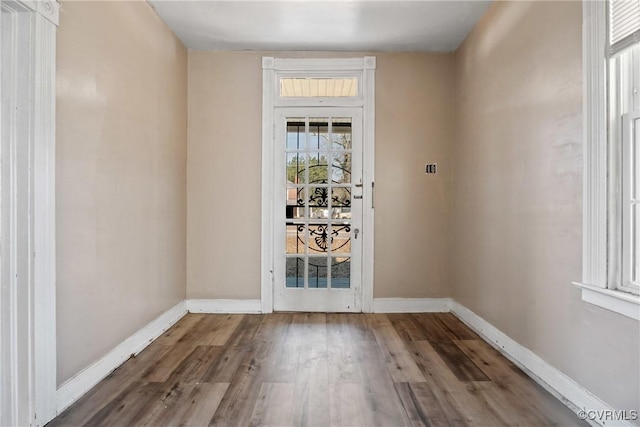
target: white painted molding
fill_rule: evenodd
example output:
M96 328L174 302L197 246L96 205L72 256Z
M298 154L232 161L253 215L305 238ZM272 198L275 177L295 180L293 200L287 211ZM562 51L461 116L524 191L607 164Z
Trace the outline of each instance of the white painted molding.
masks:
M58 3L49 1L36 1L39 14L35 14L33 21L34 28L33 81L34 90L32 94L34 105L32 130L34 139L33 160L33 243L34 247L33 268L33 305L34 339L33 343L35 396L34 405L36 425L44 425L56 416L56 373L57 367L56 344L56 270L55 181L56 149L55 132L56 40Z
M624 292L596 287L576 282L572 283L582 290L582 300L589 303L596 305L634 319L640 322L640 296Z
M362 226L363 230L362 238L363 250L362 257L363 261L362 272L362 312L373 312L374 269L375 265L374 247L375 231L374 227L375 219L375 192L374 188L375 182L375 80L376 56L365 56L363 60L363 73L362 80L364 106L363 111L363 177L365 201L363 208L363 222Z
M112 350L108 354L67 381L58 388L57 395L57 410L58 414L72 404L133 355L136 355L188 313L186 302L182 301L139 330Z
M219 313L230 314L234 313L253 314L262 313L262 303L260 299L188 299L186 303L187 310L191 313Z
M375 298L373 301L373 313L426 313L449 312L452 301L450 298Z
M274 69L277 71L307 71L311 72L326 71L360 71L364 69L365 64L363 56L354 58L333 58L329 59L319 58L274 58Z
M485 320L459 303L451 301L451 312L463 322L476 332L486 341L518 366L528 375L572 410L577 413L582 410L593 411L589 414L600 415L604 418L615 410L562 372L552 366L530 350L515 341ZM634 426L630 423L621 421L609 421L605 419L595 419L598 424L604 426Z
M273 275L274 271L273 250L274 243L273 210L273 192L275 187L274 176L275 151L273 146L275 137L274 108L275 86L274 57L262 57L263 68L262 121L262 156L261 160L262 168L261 191L261 312L270 314L273 310Z
M1 160L3 173L0 182L2 204L0 242L2 253L0 271L2 278L2 291L0 295L0 341L0 425L43 425L56 416L55 232L55 73L56 31L58 4L49 0L0 1L3 16L0 31L2 63L2 106L0 125L2 129Z
M582 282L605 288L607 287L607 212L608 208L607 189L607 164L608 158L607 145L606 46L606 1L583 0L582 4L583 8L583 65L584 81L583 123L584 129L583 162L583 261Z

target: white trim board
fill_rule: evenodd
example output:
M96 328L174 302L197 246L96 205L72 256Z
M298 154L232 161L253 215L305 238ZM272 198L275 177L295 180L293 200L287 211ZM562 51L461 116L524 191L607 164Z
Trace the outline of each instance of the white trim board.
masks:
M373 301L373 313L426 313L449 312L452 301L450 298L375 298Z
M187 310L191 313L204 313L237 314L255 314L262 313L262 303L260 299L187 299L186 304Z
M606 309L626 316L638 321L640 321L640 296L625 292L597 287L584 284L577 282L573 282L575 286L581 289L582 293L582 300L589 303L602 307Z
M515 341L485 320L459 303L452 301L451 312L464 323L476 332L486 341L525 372L530 377L576 413L582 410L590 411L594 414L600 414L605 417L615 410L565 374L549 364L536 354ZM617 421L611 421L600 419L594 421L603 426L634 426L631 422Z
M117 346L102 358L83 370L60 386L57 391L57 410L58 414L71 405L132 356L138 354L185 315L187 314L187 306L184 300L176 305L139 330Z

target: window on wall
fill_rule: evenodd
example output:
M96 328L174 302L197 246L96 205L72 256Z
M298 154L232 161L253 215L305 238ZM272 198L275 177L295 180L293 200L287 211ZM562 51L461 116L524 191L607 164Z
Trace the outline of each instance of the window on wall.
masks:
M583 61L585 77L585 124L584 163L583 274L582 281L575 284L581 287L583 300L640 320L640 185L640 0L617 0L601 1L583 0Z
M305 98L314 97L343 98L354 97L358 96L358 77L282 77L280 80L280 96L283 97Z
M640 163L640 79L640 0L611 0L609 4L608 64L609 70L609 142L611 159L610 172L610 179L617 181L609 186L618 197L610 197L611 208L610 212L617 217L610 224L620 223L618 229L609 229L609 242L619 248L620 255L610 260L609 288L636 294L640 293L640 203L640 175L639 171Z
M610 134L612 143L620 147L618 165L620 180L620 200L613 203L619 204L618 215L621 220L621 237L617 244L621 247L620 272L613 281L617 289L634 293L640 293L640 201L640 96L638 89L640 85L640 46L636 45L610 58L610 72L612 88L610 98L611 121ZM611 239L614 243L617 232Z

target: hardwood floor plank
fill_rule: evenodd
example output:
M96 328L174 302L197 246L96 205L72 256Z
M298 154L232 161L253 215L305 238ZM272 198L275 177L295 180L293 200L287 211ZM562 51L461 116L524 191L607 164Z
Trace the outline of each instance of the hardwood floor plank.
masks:
M438 353L450 369L460 381L489 381L489 379L485 373L453 342L432 342L432 346Z
M192 391L189 395L186 402L182 407L178 414L180 419L175 425L179 426L200 427L208 426L227 390L229 385L228 383L219 383L213 384L199 383L194 386ZM170 426L174 424L166 424Z
M208 316L204 314L188 314L179 321L163 334L154 342L154 344L163 345L173 345L197 324Z
M352 383L336 383L331 385L329 389L330 419L330 425L337 427L370 426L376 425L372 413L368 408L362 384Z
M252 342L255 338L257 332L265 316L254 314L246 314L242 319L239 324L227 341L226 345L231 347L244 345Z
M413 316L406 314L386 314L398 334L405 342L426 340L428 338L425 330L417 322Z
M508 425L516 425L537 426L552 425L551 420L541 414L536 410L532 408L529 402L520 396L513 394L511 390L506 389L494 383L473 384L469 384L468 386L471 393L476 395L489 406L496 415Z
M211 362L201 379L202 382L211 383L230 383L240 368L242 363L254 350L256 343L249 343L241 346L233 347L223 347L219 356Z
M357 361L356 349L354 343L359 339L354 337L363 337L358 327L353 321L354 317L341 314L327 314L327 342L329 377L329 383L332 384L339 382L354 383L362 383L362 379Z
M357 348L358 362L363 380L363 392L365 399L365 408L370 414L375 426L405 426L410 425L409 420L395 391L393 378L387 368L387 364L385 358L376 342L361 341L356 344Z
M295 383L297 366L300 348L306 339L303 333L303 325L293 322L283 322L277 332L269 343L280 350L270 356L266 363L266 367L264 381L272 383L280 382L283 383Z
M186 383L193 383L200 382L209 369L211 365L215 363L220 357L223 351L222 347L197 346L174 370L170 375L165 382L171 386L179 382Z
M535 412L537 418L544 420L544 424L552 424L558 422L562 425L586 425L578 420L574 414L539 385L522 373L523 372L486 342L477 340L471 341L456 341L457 345L475 362L500 389L500 395L516 400L525 401L527 405L527 412ZM490 397L496 398L496 394Z
M394 382L424 382L425 379L420 370L416 365L405 345L386 315L367 315L369 321L377 342L385 358L387 364L387 368L391 374Z
M178 342L171 347L163 356L145 370L145 371L141 378L141 381L146 382L156 382L161 383L166 381L171 374L178 366L191 352L196 347L190 342L182 343Z
M107 427L117 425L137 425L147 413L146 411L153 407L163 394L160 385L153 383L143 383L133 382L117 397L111 401L87 421L86 425L98 427L103 426Z
M481 340L481 337L474 332L468 327L460 320L456 316L451 313L434 313L434 317L458 340Z
M77 426L84 425L99 411L110 402L118 397L127 388L141 377L148 366L154 364L163 357L165 353L169 350L168 346L153 343L135 357L131 358L117 369L110 374L95 387L61 414L53 420L48 425L52 427L63 426Z
M460 382L428 341L416 341L407 343L408 348L416 364L423 374L427 382L434 382L440 387L447 390L458 390L461 386Z
M294 391L295 385L291 383L263 383L260 388L257 401L254 407L250 425L255 426L291 426L300 424L293 424L293 411Z
M325 342L315 342L309 343L300 348L295 381L295 396L293 408L293 417L294 425L301 426L327 426L330 420L329 407L329 375L327 346Z
M419 361L419 365L428 379L427 383L430 387L433 394L442 406L447 405L455 408L449 412L460 414L463 424L476 425L499 426L504 424L485 403L472 394L465 383L459 380L442 359L429 341L415 342L417 352L416 357Z
M176 382L170 387L166 386L162 387L158 385L158 390L162 391L156 402L152 402L150 408L144 416L136 425L139 426L151 426L149 427L175 425L179 417L180 408L184 406L195 385L193 382Z
M271 344L261 341L257 341L248 345L249 350L245 353L238 369L232 377L230 384L209 425L214 426L222 426L227 425L231 422L235 425L241 426L249 425L253 414L253 410L259 393L265 362L269 357L272 351L277 351Z
M436 318L434 313L420 313L410 315L423 329L427 340L432 343L437 342L450 342L458 338L455 334L450 331L445 325Z
M426 383L397 383L395 386L404 408L413 426L463 426L467 425L458 409L451 402L449 398L436 387L425 382Z
M244 315L240 314L225 314L223 315L210 315L213 316L211 327L204 332L202 336L198 341L199 345L218 346L225 345L243 319Z

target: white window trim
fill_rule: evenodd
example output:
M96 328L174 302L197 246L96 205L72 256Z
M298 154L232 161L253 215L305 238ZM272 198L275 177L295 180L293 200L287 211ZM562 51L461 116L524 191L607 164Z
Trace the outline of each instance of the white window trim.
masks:
M363 110L363 184L363 198L371 202L371 208L363 217L362 229L363 247L363 259L372 262L363 262L362 277L362 312L373 312L374 246L374 197L375 107L375 80L376 58L372 56L355 58L312 58L298 59L262 57L263 78L262 127L262 179L261 264L261 305L263 313L271 313L273 309L273 296L274 282L273 267L274 259L273 248L274 240L273 229L274 213L273 198L274 154L273 143L275 137L274 108L280 106L308 106L310 99L290 98L280 97L277 83L279 76L296 76L343 75L358 76L360 80L358 96L349 98L322 98L313 100L322 106L349 107L361 106Z
M583 117L584 129L583 168L584 185L583 190L583 263L581 282L574 282L582 291L582 300L640 321L640 296L608 288L608 213L609 205L608 194L607 93L607 66L606 57L607 35L606 29L607 1L583 0L583 56L584 90Z

